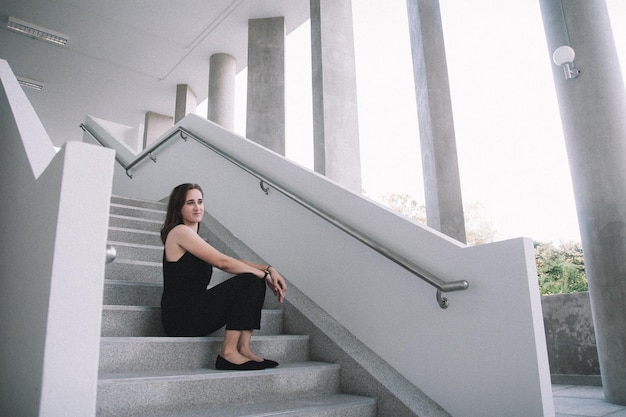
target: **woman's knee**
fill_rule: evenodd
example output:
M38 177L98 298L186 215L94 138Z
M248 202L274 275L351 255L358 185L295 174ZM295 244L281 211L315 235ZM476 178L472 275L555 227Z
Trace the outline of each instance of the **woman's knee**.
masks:
M265 289L265 280L259 278L251 273L247 273L241 274L232 278L237 280L242 286L246 287L250 287L258 289Z

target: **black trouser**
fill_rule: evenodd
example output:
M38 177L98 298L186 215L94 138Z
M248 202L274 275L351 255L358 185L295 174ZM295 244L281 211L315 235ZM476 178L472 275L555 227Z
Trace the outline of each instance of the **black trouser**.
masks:
M260 328L261 314L265 296L266 287L265 280L259 278L252 274L242 274L233 277L213 287L193 298L188 305L163 311L163 322L166 333L170 336L204 336L214 332L225 325L227 330L251 330Z

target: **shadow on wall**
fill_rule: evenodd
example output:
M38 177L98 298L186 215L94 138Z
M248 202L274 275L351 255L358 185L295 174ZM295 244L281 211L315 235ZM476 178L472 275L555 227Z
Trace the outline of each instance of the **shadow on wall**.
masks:
M595 335L588 292L575 293L542 296L542 304L550 369L553 383L574 383L578 380L581 384L590 385L600 385L600 372Z

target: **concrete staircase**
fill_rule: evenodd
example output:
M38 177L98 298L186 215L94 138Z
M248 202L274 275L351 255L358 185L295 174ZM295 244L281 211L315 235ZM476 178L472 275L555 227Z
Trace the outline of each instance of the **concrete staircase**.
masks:
M261 355L281 362L278 368L259 371L234 372L215 371L214 361L221 344L220 332L206 337L180 338L165 337L161 328L159 307L162 288L162 245L158 234L165 214L165 204L113 197L109 229L109 242L117 249L117 259L106 267L97 408L97 416L314 416L371 417L376 415L376 401L370 398L340 393L340 364L309 361L309 336L282 334L283 313L269 292L262 318L262 330L255 332L252 348ZM215 281L226 278L214 273Z

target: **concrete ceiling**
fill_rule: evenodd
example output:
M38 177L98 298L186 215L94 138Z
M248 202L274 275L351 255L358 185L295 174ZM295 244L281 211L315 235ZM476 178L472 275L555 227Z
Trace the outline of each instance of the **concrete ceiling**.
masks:
M16 76L44 82L43 90L24 89L54 144L58 146L69 140L81 140L82 132L78 127L88 115L132 126L143 123L146 111L174 116L176 84L189 84L200 102L206 99L208 88L209 58L213 53L229 53L236 58L239 71L247 65L247 19L285 16L287 34L309 19L309 0L106 0L0 0L0 58L8 62ZM66 46L58 46L10 31L6 26L9 16L67 35L70 39Z

